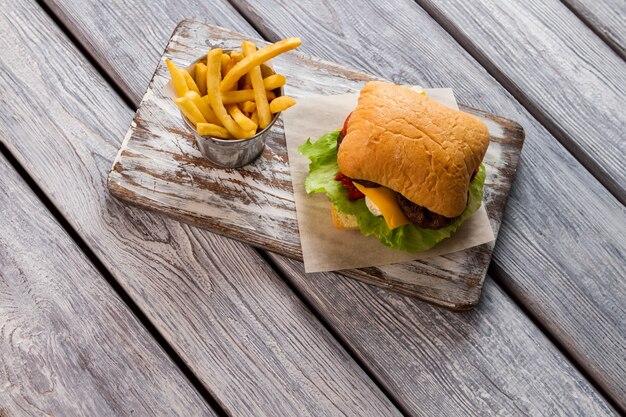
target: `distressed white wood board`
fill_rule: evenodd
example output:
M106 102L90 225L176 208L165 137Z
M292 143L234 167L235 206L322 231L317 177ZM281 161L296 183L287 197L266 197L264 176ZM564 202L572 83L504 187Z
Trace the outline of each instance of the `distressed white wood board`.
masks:
M187 66L212 47L237 48L245 35L193 20L184 20L176 28L159 63L109 174L108 184L111 194L126 203L163 213L178 219L253 245L298 259L302 257L282 122L278 121L268 140L263 154L250 165L239 169L225 169L214 166L203 158L196 146L193 135L184 125L180 115L165 89L169 78L164 58L169 57L179 66ZM444 256L401 264L341 271L344 275L377 285L445 307L460 310L470 308L478 303L494 244L493 242ZM524 134L522 127L507 119L461 105L462 110L480 117L489 127L491 142L484 162L487 168L484 202L495 236L498 231L523 144ZM329 95L358 91L365 81L375 79L372 75L351 70L292 51L273 60L274 69L288 77L286 93L297 98L313 95ZM255 39L256 45L265 45L264 41Z

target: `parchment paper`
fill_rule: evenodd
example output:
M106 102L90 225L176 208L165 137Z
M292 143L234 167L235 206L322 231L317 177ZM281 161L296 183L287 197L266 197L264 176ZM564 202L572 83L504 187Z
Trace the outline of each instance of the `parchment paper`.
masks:
M305 272L317 272L385 265L432 257L458 251L489 242L495 239L485 210L483 206L460 226L457 232L428 251L417 253L411 253L385 247L376 237L366 237L358 231L339 230L333 224L330 212L330 202L325 194L319 193L307 195L304 189L304 181L308 171L309 160L298 152L297 148L309 138L313 141L328 132L340 129L347 115L353 110L357 103L358 93L333 96L318 96L299 99L297 105L283 113L285 133L304 262ZM451 108L459 109L451 89L426 89L427 93L430 97Z

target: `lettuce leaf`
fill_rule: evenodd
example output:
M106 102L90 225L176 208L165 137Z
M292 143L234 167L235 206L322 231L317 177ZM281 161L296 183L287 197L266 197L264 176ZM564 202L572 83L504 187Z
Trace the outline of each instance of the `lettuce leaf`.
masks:
M428 250L444 239L450 237L466 219L480 207L482 201L483 189L486 173L482 163L478 173L470 184L468 205L460 217L452 224L439 230L423 229L412 224L406 225L390 230L382 216L374 216L367 208L363 199L355 201L349 201L347 192L335 178L339 170L337 163L337 138L340 131L333 131L322 136L314 143L309 139L298 148L299 152L310 160L309 169L309 174L305 180L305 190L309 193L326 193L333 205L341 212L355 216L361 232L367 236L371 235L375 236L386 246L410 252L418 252Z

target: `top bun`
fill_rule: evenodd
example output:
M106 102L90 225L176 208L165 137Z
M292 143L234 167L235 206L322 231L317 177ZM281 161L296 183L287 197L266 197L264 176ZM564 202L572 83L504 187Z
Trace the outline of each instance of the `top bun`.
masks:
M398 192L414 203L438 214L448 217L456 217L463 212L467 204L469 182L474 171L479 167L489 144L489 133L486 125L476 117L447 107L406 87L384 82L368 82L361 91L357 106L349 118L346 134L338 151L338 164L341 172L351 178L372 181Z

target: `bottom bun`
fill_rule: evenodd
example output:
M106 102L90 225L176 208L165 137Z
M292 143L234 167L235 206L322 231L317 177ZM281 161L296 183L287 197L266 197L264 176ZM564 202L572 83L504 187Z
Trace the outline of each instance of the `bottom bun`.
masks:
M331 208L331 214L334 225L339 229L348 230L359 230L355 215L345 214L340 212L336 209L334 205Z

